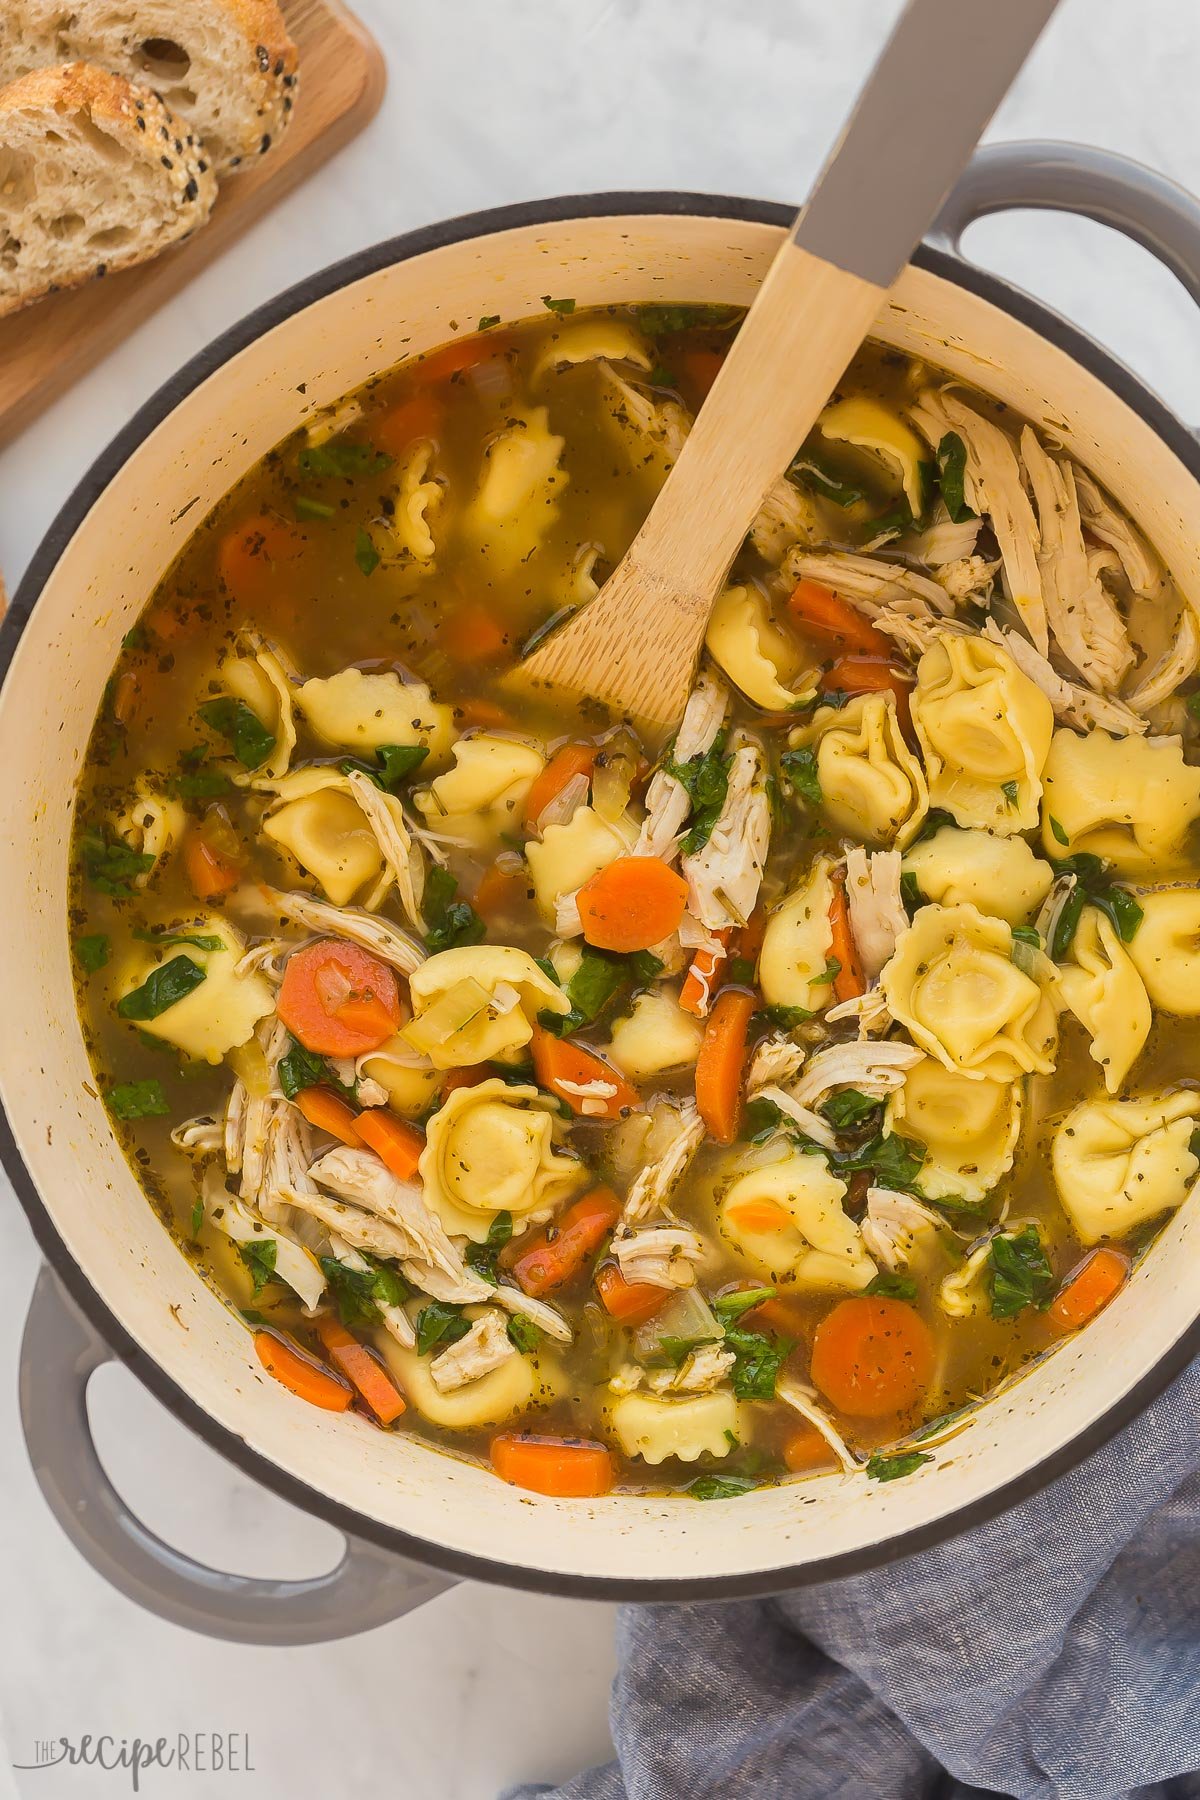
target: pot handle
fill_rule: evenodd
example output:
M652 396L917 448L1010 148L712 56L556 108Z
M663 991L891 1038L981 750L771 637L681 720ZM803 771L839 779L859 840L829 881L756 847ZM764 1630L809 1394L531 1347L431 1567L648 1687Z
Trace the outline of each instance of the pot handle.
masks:
M327 1641L369 1630L402 1616L453 1585L455 1580L347 1535L342 1559L326 1574L298 1580L273 1580L220 1572L176 1550L148 1529L127 1506L102 1467L90 1430L85 1394L93 1372L116 1355L71 1302L48 1266L41 1267L23 1334L19 1379L21 1418L32 1467L43 1495L70 1540L92 1568L129 1599L171 1623L227 1641L260 1645L293 1646Z
M948 199L927 239L932 245L961 256L961 235L972 221L995 212L1026 209L1055 210L1084 216L1116 229L1150 251L1178 278L1192 298L1200 304L1200 200L1170 179L1126 157L1098 148L1059 142L1031 140L986 147L976 153Z

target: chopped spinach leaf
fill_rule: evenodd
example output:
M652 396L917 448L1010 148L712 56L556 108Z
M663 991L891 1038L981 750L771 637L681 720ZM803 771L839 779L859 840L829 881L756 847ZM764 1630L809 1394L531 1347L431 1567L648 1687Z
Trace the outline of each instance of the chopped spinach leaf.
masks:
M922 907L928 903L920 888L917 876L914 871L902 871L900 883L902 902L910 918Z
M1069 834L1057 819L1051 816L1049 822L1052 834L1058 843L1064 846L1069 845L1070 839Z
M762 1018L775 1028L785 1032L790 1032L813 1017L813 1012L805 1008L779 1005L768 1005L762 1009Z
M657 1351L649 1361L659 1366L681 1367L694 1350L720 1341L717 1337L706 1335L686 1337L667 1334L657 1339Z
M1039 1234L1035 1226L1030 1224L1014 1235L1001 1233L992 1239L989 1249L989 1291L992 1317L1009 1320L1030 1306L1044 1311L1054 1296L1055 1279Z
M226 949L225 940L215 935L173 933L151 929L134 928L132 935L137 940L163 946L189 945L205 951L220 951Z
M154 1019L183 999L206 979L206 971L189 957L180 954L151 972L144 983L118 1001L116 1011L121 1018L134 1021Z
M321 1257L321 1267L332 1290L341 1320L347 1329L364 1329L378 1324L381 1319L381 1307L402 1305L412 1291L397 1271L386 1265L364 1257L367 1267L359 1268L331 1256Z
M229 742L236 760L248 769L258 769L275 748L276 738L245 702L232 696L223 696L200 705L199 715L209 727Z
M547 1012L541 1016L542 1023L558 1035L565 1036L595 1021L621 993L627 990L635 976L631 968L632 958L584 945L579 966L566 985L566 995L571 1004L570 1014L562 1015Z
M1040 932L1035 927L1022 925L1012 927L1012 937L1016 940L1038 950L1042 949L1042 941Z
M953 523L961 523L976 516L965 500L966 445L957 432L947 432L937 446L936 456L941 496Z
M1200 719L1200 692L1195 692L1186 697L1186 707L1189 714L1193 719Z
M684 1491L694 1499L703 1501L727 1499L741 1496L760 1487L759 1481L751 1476L706 1474L697 1477L685 1487Z
M741 1131L741 1139L754 1145L764 1142L783 1126L783 1116L776 1102L760 1097L750 1099L744 1108Z
M896 1454L877 1453L871 1456L865 1467L866 1474L875 1481L885 1482L909 1476L922 1466L934 1460L928 1452L910 1451Z
M221 797L231 792L233 786L228 777L218 771L197 769L173 775L169 781L170 790L176 797L184 799L209 799Z
M466 1248L464 1260L480 1277L493 1285L497 1285L499 1279L497 1261L499 1251L510 1241L512 1234L512 1214L506 1210L498 1213L489 1228L486 1241L482 1243L472 1242Z
M423 907L428 925L425 942L430 955L455 947L479 943L486 934L486 925L469 903L456 899L457 879L439 864L430 869L424 889Z
M638 306L634 309L638 324L643 333L653 338L700 327L724 329L735 323L741 310L736 307L713 303L684 304L652 303Z
M510 1341L522 1354L531 1355L537 1351L542 1339L542 1331L534 1321L524 1314L517 1313L510 1316L507 1322L507 1335Z
M88 831L80 838L80 851L84 872L91 885L108 896L119 899L131 896L135 878L153 868L155 860L153 854L136 852L121 842L108 842L100 831Z
M934 808L927 813L920 828L912 840L913 846L929 839L945 827L955 828L957 823L952 814L940 808Z
M437 1344L450 1345L468 1334L471 1328L469 1321L463 1317L460 1306L445 1302L432 1301L420 1311L416 1321L417 1354L425 1357Z
M1050 954L1056 962L1067 954L1073 940L1085 905L1093 904L1107 916L1122 942L1129 943L1136 934L1144 915L1140 903L1129 890L1109 882L1109 864L1092 853L1083 852L1051 863L1056 876L1074 875L1077 883L1060 909L1051 939Z
M911 1190L915 1185L926 1155L924 1145L889 1132L877 1135L860 1148L830 1158L831 1164L839 1174L869 1171L879 1176L881 1184L899 1190Z
M122 638L122 647L126 649L142 649L147 646L148 640L146 630L139 624L132 627Z
M629 953L627 960L628 966L636 982L647 987L661 974L664 967L663 961L648 950Z
M160 1082L155 1078L119 1084L111 1088L105 1097L108 1110L118 1119L127 1121L148 1117L166 1116L170 1110Z
M393 457L377 450L372 444L351 442L341 439L332 439L323 444L307 446L299 451L298 466L302 474L320 478L337 477L348 479L381 473L392 465Z
M916 1300L918 1290L916 1282L912 1279L892 1271L879 1271L863 1291L868 1295L898 1299L909 1302Z
M286 1098L294 1101L299 1092L317 1085L328 1086L347 1099L354 1099L355 1083L343 1083L324 1057L308 1050L293 1038L288 1053L278 1062L277 1071L280 1086Z
M429 747L423 744L409 745L380 745L375 752L377 761L374 766L358 759L347 759L339 765L341 772L347 774L354 771L366 774L375 785L385 791L392 791L425 761L429 753Z
M844 480L822 459L805 449L793 462L788 472L790 477L817 495L843 508L848 508L866 500L865 490Z
M100 933L80 936L75 939L75 951L81 967L88 973L94 973L105 967L110 958L111 945L109 935Z
M376 547L370 534L364 526L359 526L356 532L354 550L354 560L359 570L365 577L369 577L379 565L382 559L380 553Z
M725 1346L735 1352L735 1362L729 1374L735 1395L743 1399L769 1400L774 1398L777 1375L792 1346L787 1339L750 1330L739 1324L731 1323L726 1327Z
M265 1287L275 1276L278 1246L275 1238L263 1238L237 1244L238 1253L253 1277L252 1299L257 1300Z
M1144 916L1143 910L1135 896L1127 889L1117 885L1097 891L1091 895L1092 902L1108 916L1122 942L1127 944L1134 938Z
M648 378L649 385L674 390L676 387L676 378L668 368L661 364L656 364L650 371Z
M732 985L752 986L755 980L756 964L752 957L734 956L729 959L727 974L728 981Z
M691 804L691 826L681 844L682 854L693 854L706 844L719 817L727 795L730 760L723 756L727 735L722 729L707 751L694 756L682 764L669 757L662 767L685 789Z
M575 298L555 298L545 294L542 298L543 305L549 310L562 316L568 316L574 313L576 305Z
M836 1130L843 1130L863 1124L881 1109L882 1101L852 1088L848 1088L832 1095L822 1104L821 1111Z
M785 752L780 759L780 767L793 792L810 806L819 807L823 801L817 765L816 752L808 747Z
M777 1290L773 1287L765 1286L756 1288L737 1290L718 1296L711 1303L714 1314L724 1323L736 1321L748 1311L752 1310L775 1296Z

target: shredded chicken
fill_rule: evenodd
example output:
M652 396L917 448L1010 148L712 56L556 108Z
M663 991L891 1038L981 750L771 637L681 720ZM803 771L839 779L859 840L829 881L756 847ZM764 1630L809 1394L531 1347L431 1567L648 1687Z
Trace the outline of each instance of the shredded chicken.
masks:
M793 1093L777 1085L768 1084L758 1090L756 1098L771 1102L809 1138L824 1148L831 1151L837 1148L836 1134L828 1122L814 1111L796 1099Z
M789 1083L795 1079L804 1063L807 1053L806 1047L782 1033L773 1033L760 1042L753 1055L746 1075L746 1088L749 1096L768 1085Z
M972 635L972 628L965 622L941 617L927 610L922 603L912 602L886 607L877 613L873 621L876 628L892 638L897 645L915 658L919 658L939 639L949 635Z
M901 854L897 851L867 851L858 845L848 849L846 857L846 890L852 935L868 980L875 980L893 953L898 937L908 926L909 921L901 897Z
M224 1123L212 1115L200 1115L184 1122L172 1129L170 1136L171 1142L176 1149L197 1157L203 1157L223 1151L225 1140Z
M363 1209L332 1198L315 1190L301 1192L297 1190L285 1193L284 1198L288 1204L318 1220L331 1234L335 1233L351 1245L387 1260L400 1261L406 1271L410 1240L407 1233L385 1220ZM480 1283L481 1292L477 1298L487 1298L486 1284Z
M376 1304L385 1328L392 1337L405 1348L414 1348L416 1341L415 1329L404 1309L398 1305L376 1300ZM330 1233L330 1250L334 1258L356 1272L366 1274L371 1272L371 1266L358 1250L336 1233Z
M622 1214L625 1225L639 1224L664 1205L685 1172L706 1134L706 1128L693 1102L688 1101L678 1109L677 1122L670 1144L662 1156L641 1169L628 1194Z
M825 1017L827 1023L853 1022L857 1027L861 1038L883 1034L892 1022L882 986L874 986L867 989L865 993L851 998L827 1010Z
M560 1342L571 1343L574 1333L569 1323L557 1309L547 1302L527 1295L519 1288L502 1283L489 1291L491 1299L515 1316L524 1316L546 1335Z
M695 1282L695 1265L705 1258L705 1245L698 1233L689 1227L677 1224L656 1224L632 1230L623 1222L612 1237L611 1247L623 1278L631 1284L642 1283L666 1289L690 1288Z
M443 1393L454 1391L489 1373L519 1353L508 1337L506 1323L502 1315L494 1309L488 1309L475 1320L466 1334L430 1360L429 1373L436 1387Z
M963 561L980 559L975 558L976 542L983 522L977 516L968 517L960 522L952 522L944 502L939 498L935 506L930 524L911 541L911 551L915 558L927 566L940 570Z
M861 1465L817 1402L815 1390L782 1371L776 1381L776 1397L791 1407L811 1424L826 1439L844 1473L855 1473Z
M651 395L625 381L605 359L598 359L597 366L614 405L614 418L622 418L638 432L659 447L666 462L671 465L677 459L691 428L692 418L683 406L673 401L656 402Z
M789 478L783 477L770 491L750 529L750 540L754 549L771 568L777 567L788 550L797 543L811 544L819 541L822 534L820 520L812 501Z
M1140 735L1146 732L1148 724L1122 701L1112 696L1096 694L1059 676L1047 659L1038 653L1025 637L1014 631L1004 631L990 618L985 626L985 635L1006 649L1020 669L1049 699L1057 718L1065 724L1084 730L1100 728L1116 735Z
M635 856L652 856L671 862L677 851L677 841L682 832L690 810L690 800L684 787L664 769L658 769L650 782L646 797L646 815L632 852ZM729 704L729 689L709 670L703 670L689 697L672 751L672 761L681 765L710 749L723 725Z
M267 889L265 895L269 905L283 916L315 933L337 937L360 945L405 975L413 974L426 959L424 950L394 926L358 908L333 906L301 891L285 892Z
M925 389L909 415L935 451L948 433L957 433L966 449L965 496L976 513L988 516L1000 550L1005 587L1035 645L1045 655L1048 649L1047 622L1038 557L1040 539L1032 507L1024 487L1016 451L1008 435L948 390Z
M227 1171L233 1175L241 1171L243 1161L246 1126L246 1115L249 1097L246 1088L240 1079L235 1078L226 1105L223 1123L223 1152Z
M351 769L347 776L356 801L367 820L398 894L407 919L414 929L423 933L425 926L420 904L424 883L424 865L419 847L415 843L401 804L397 798L381 790L364 771Z
M765 757L759 745L747 741L735 749L730 766L726 796L720 814L706 842L698 851L683 858L682 869L689 887L688 910L707 930L718 931L746 924L757 901L771 834L770 802L767 794Z
M293 947L282 939L271 939L247 951L236 963L234 973L238 978L243 979L254 973L260 973L276 987L282 983L286 960Z
M1164 653L1142 677L1138 684L1127 696L1128 704L1143 714L1168 699L1184 681L1194 673L1200 660L1200 622L1191 606L1185 602L1171 643Z
M867 1193L867 1210L861 1226L864 1245L871 1256L893 1271L907 1265L918 1234L923 1230L940 1228L945 1223L936 1212L911 1196L882 1187L872 1186Z
M1038 560L1048 629L1062 654L1092 688L1109 694L1117 689L1133 661L1133 652L1117 604L1091 572L1082 533L1080 512L1071 463L1052 458L1028 425L1021 433L1021 454L1037 509L1040 533Z
M312 1132L302 1115L286 1101L272 1101L266 1127L261 1179L256 1199L258 1209L270 1222L286 1224L293 1218L289 1210L292 1195L308 1191L313 1186L308 1170L313 1158Z
M943 587L935 580L901 564L878 558L833 551L812 552L799 548L788 554L783 572L790 583L806 576L835 588L840 598L853 602L873 621L879 612L903 602L918 601L934 614L945 615L953 611L953 604Z
M372 1151L341 1147L324 1154L309 1170L312 1180L328 1191L376 1215L405 1236L405 1246L397 1255L421 1258L452 1276L462 1272L462 1260L449 1238L439 1217L426 1205L420 1185L399 1180Z
M647 1385L654 1393L699 1393L712 1391L726 1379L736 1360L735 1352L715 1343L698 1347L689 1354L678 1368L654 1370L646 1374Z
M580 1100L580 1111L583 1116L602 1117L608 1113L608 1104L618 1093L616 1083L598 1078L582 1083L571 1081L559 1076L554 1083L557 1091L574 1096Z
M814 1105L837 1087L849 1087L873 1097L882 1098L902 1086L907 1070L923 1059L923 1052L909 1044L860 1040L828 1046L814 1055L792 1093L801 1105Z
M1073 465L1075 485L1083 524L1091 535L1114 551L1133 593L1140 598L1154 598L1160 593L1164 578L1162 569L1152 551L1126 517L1112 506L1090 474L1077 465Z
M981 600L990 593L995 576L1001 565L979 556L969 556L945 564L938 569L937 579L951 599L960 606L971 600Z

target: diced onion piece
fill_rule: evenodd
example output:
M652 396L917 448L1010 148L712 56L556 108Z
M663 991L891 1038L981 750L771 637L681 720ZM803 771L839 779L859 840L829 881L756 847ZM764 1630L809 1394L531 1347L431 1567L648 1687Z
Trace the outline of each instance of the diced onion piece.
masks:
M674 1338L681 1340L722 1339L723 1329L698 1287L680 1290L651 1320L638 1327L633 1337L634 1350L639 1359L644 1361L658 1353L661 1339Z
M592 773L592 803L595 810L606 822L613 823L623 816L628 806L638 765L638 749L630 733L621 731L603 745Z
M470 977L457 982L416 1018L403 1027L400 1034L413 1048L426 1055L445 1044L491 1006L495 1004L493 997L478 981Z
M257 1038L253 1036L243 1044L229 1052L226 1060L251 1097L258 1099L266 1098L271 1089L272 1083L271 1071L262 1047Z

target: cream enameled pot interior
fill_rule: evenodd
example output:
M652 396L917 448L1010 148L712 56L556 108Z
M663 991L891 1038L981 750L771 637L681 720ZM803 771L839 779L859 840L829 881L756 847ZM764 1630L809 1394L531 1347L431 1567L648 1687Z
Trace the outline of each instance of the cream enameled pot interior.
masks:
M0 705L0 846L9 930L0 1084L16 1140L58 1233L103 1302L183 1393L265 1459L351 1512L450 1552L553 1577L736 1582L865 1550L971 1505L1025 1475L1102 1417L1167 1355L1200 1312L1200 1206L1194 1197L1173 1220L1124 1293L1089 1329L995 1399L916 1476L888 1485L826 1477L713 1506L620 1497L574 1502L542 1500L354 1416L321 1414L294 1399L259 1370L248 1331L198 1277L164 1230L125 1163L95 1092L75 1012L66 924L67 851L73 791L91 725L120 640L193 527L248 467L306 416L378 371L471 327L480 315L536 316L544 293L573 294L579 306L660 299L748 303L779 241L778 228L730 219L635 215L530 225L441 247L367 275L285 319L197 386L128 458L62 552L16 653ZM876 335L963 376L1062 440L1120 499L1200 606L1200 491L1195 480L1149 426L1099 380L1005 312L937 275L911 268L898 285Z

